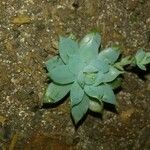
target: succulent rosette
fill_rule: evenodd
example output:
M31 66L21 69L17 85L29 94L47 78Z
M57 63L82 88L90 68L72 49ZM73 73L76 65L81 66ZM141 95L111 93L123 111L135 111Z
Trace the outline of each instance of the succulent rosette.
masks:
M110 47L105 49L101 51L100 49L101 41L101 36L97 33L90 33L83 38L79 43L73 39L69 37L60 37L59 46L59 55L54 57L50 59L46 62L46 66L48 71L48 75L52 81L48 86L45 95L45 102L54 103L58 102L65 96L69 93L71 102L71 113L75 122L78 123L86 113L89 109L95 112L101 112L103 108L103 102L109 103L115 105L116 105L116 100L111 82L112 82L123 72L118 69L114 65L120 54L120 50L116 47Z

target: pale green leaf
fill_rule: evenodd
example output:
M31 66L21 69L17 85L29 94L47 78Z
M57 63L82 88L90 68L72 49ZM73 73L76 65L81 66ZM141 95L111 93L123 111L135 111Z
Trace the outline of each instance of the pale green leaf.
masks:
M122 58L120 62L115 63L114 66L118 69L123 71L125 69L123 67L127 65L133 64L132 63L132 61L131 56L127 56L127 57Z
M76 105L82 101L84 95L84 91L83 90L77 82L76 80L72 85L70 94L71 100L71 106L74 107L72 106Z
M92 65L90 65L86 66L83 70L83 73L94 73L98 72L98 69Z
M102 101L113 104L116 104L116 99L113 91L110 85L106 84L102 84L104 85L94 86L85 86L84 89L87 95L93 98L95 98L99 100L99 101L103 100Z
M63 65L64 64L60 57L59 56L55 56L51 58L47 61L45 63L46 66L48 71L50 71L59 65Z
M115 105L116 105L116 98L113 91L111 86L107 84L108 85L104 85L103 88L104 95L102 99L102 101Z
M50 83L48 86L48 89L47 87L46 92L44 98L44 102L48 103L47 102L53 103L57 102L62 99L65 95L68 95L66 94L70 91L71 85L72 84L64 85L59 85L54 83Z
M84 75L84 80L85 84L90 85L94 84L96 80L97 76L97 73L83 73Z
M99 47L101 42L101 38L99 34L97 33L91 33L87 35L81 40L81 42L79 44L80 48L80 52L79 50L81 57L86 61L84 62L88 62L94 58L98 55Z
M77 124L84 116L87 112L88 111L89 103L89 99L87 95L85 93L82 100L78 105L73 106L71 110L72 116L74 120L75 124Z
M111 64L115 64L113 63L116 62L120 54L120 50L116 47L110 47L105 49L99 53L99 58L103 59L109 63Z
M101 102L97 100L90 99L89 102L89 109L94 112L98 113L102 113L103 109L103 102Z
M79 71L83 70L83 69L85 65L85 64L79 55L73 55L73 56L69 58L68 66L70 71L76 75L80 72Z
M67 65L60 65L50 71L48 74L51 79L55 82L61 84L65 84L72 83L74 81L75 77L73 74L74 73L71 73Z
M102 99L100 98L104 95L103 90L103 86L91 86L93 85L89 86L87 84L84 88L84 90L88 96L93 97L91 98Z
M142 70L145 70L146 72L146 67L142 64L140 63L136 65Z
M145 64L146 65L150 63L150 54L148 51L147 53L145 52L141 49L139 50L138 51L135 56L136 63L139 68L143 70L146 70Z
M104 73L103 80L104 84L106 82L110 82L117 78L118 76L119 75L123 73L124 72L120 71L114 67L110 67L109 72L105 74Z
M103 58L99 58L97 57L91 61L90 65L91 65L96 68L100 71L104 73L108 72L109 69L109 65L106 61L105 62Z
M82 88L83 88L85 84L85 80L84 75L82 71L80 71L77 77L77 81Z
M78 43L70 38L60 37L59 46L60 57L61 57L64 63L68 63L69 57L77 53L78 47Z
M105 74L100 71L99 71L97 75L97 77L95 81L94 86L98 86L100 84L104 82Z
M97 77L94 84L96 86L102 83L111 82L117 78L118 76L119 75L124 72L120 71L114 67L110 67L109 72L105 73L105 74L101 72L98 72Z
M78 75L77 80L81 87L84 87L85 84L90 85L94 84L97 77L97 73L86 73L81 71Z
M150 52L147 52L146 54L145 52L145 56L143 60L142 59L142 64L144 64L145 65L150 63Z
M141 49L139 50L138 50L135 56L135 57L137 64L138 64L142 61L145 56L145 52Z

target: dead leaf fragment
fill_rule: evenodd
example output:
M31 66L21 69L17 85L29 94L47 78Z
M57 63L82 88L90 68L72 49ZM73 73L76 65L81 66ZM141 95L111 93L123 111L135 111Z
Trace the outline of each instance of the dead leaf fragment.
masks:
M20 133L18 132L14 134L11 141L9 146L9 150L15 150L15 146L17 142L20 138Z
M0 117L0 123L3 125L5 123L6 119L5 117L1 116Z
M18 25L27 24L31 22L31 18L29 16L25 15L21 15L17 16L12 19L12 23Z
M133 108L131 108L127 110L122 112L120 115L122 121L124 122L128 122L130 119L132 115L135 111L135 109Z

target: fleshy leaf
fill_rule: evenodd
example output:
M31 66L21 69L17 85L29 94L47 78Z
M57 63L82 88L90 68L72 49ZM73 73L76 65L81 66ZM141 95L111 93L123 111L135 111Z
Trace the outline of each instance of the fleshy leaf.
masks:
M86 85L84 88L84 90L88 96L93 97L91 98L102 99L100 98L104 95L103 91L103 87L102 89L103 86L91 86L93 85L89 86Z
M102 99L102 101L115 105L116 105L116 98L112 89L110 85L106 84L108 85L104 85L103 88L104 95Z
M111 82L117 78L118 76L119 75L124 72L120 71L114 67L110 67L109 72L105 73L105 74L101 72L98 72L97 77L94 84L96 86L102 83Z
M47 68L48 71L50 71L59 65L63 65L64 64L60 57L58 56L56 56L49 59L49 60L45 62L45 64Z
M77 42L68 37L69 38L61 37L60 36L59 47L60 57L61 57L64 63L68 63L68 61L69 57L75 54L76 52L77 54L78 46Z
M69 91L71 87L71 84L65 85L58 85L54 83L50 83L48 86L48 87L45 94L44 101L46 103L51 102L49 103L53 103L57 102L63 98Z
M89 103L89 99L87 95L85 93L82 100L78 105L73 106L71 110L72 116L74 120L75 124L77 124L84 116L87 112L88 111Z
M143 65L144 63L145 65L150 63L150 52L146 52L148 53L145 52L145 55L144 59L142 61Z
M102 113L103 109L103 103L99 101L94 99L90 99L89 102L89 109L94 112L98 113Z
M80 71L84 68L85 64L79 55L75 55L71 57L70 58L68 64L69 70L76 75L80 72L78 71Z
M50 71L48 74L51 79L55 82L61 84L68 84L73 82L75 77L74 77L73 73L71 73L67 65L60 65Z
M85 73L93 73L98 72L98 69L92 65L89 65L87 66L83 69L84 74Z
M100 71L102 71L104 73L108 72L109 68L109 64L105 61L104 60L103 58L99 58L97 57L91 61L90 65L91 65L96 68Z
M146 72L146 67L142 64L139 63L139 64L136 65L142 70L145 70Z
M101 42L101 38L99 34L97 33L91 33L87 35L81 40L80 44L79 42L80 49L80 53L81 57L86 61L84 62L88 62L94 58L98 55L99 47Z
M71 106L73 107L75 105L79 104L82 100L84 95L84 91L83 90L77 82L75 81L72 85L70 94L71 100Z
M143 70L146 70L145 64L146 65L150 63L150 52L146 52L148 53L144 52L142 49L138 51L135 56L136 63L139 68Z
M123 58L122 58L120 62L115 63L114 66L118 69L123 71L125 69L123 67L132 63L132 61L131 56L127 56Z
M105 49L99 53L99 58L101 58L106 59L104 60L111 64L114 64L115 60L116 62L120 54L120 50L116 47L110 47L106 49Z
M85 89L86 94L90 96L91 97L95 98L101 101L101 100L108 103L115 104L116 104L116 99L113 91L110 85L106 84L107 85L101 85L94 87L96 86L85 86L84 91Z
M105 76L105 74L99 71L97 75L97 77L95 81L94 86L98 86L99 84L103 83Z
M146 67L143 65L142 60L143 60L145 56L145 53L142 49L138 51L135 56L136 63L139 68L143 70L146 70Z
M85 73L81 71L78 75L77 80L81 87L85 87L83 86L87 84L88 85L90 85L94 84L97 77L97 73Z
M138 50L135 56L137 63L140 63L143 59L145 56L145 52L141 49L142 50Z
M96 80L97 76L97 73L83 73L84 75L84 80L85 84L90 85L94 84Z
M82 88L84 87L85 83L84 75L82 71L80 71L77 78L77 81Z
M118 76L119 75L124 72L120 71L114 67L110 67L109 72L105 74L104 75L103 80L104 84L106 82L110 82L117 78Z

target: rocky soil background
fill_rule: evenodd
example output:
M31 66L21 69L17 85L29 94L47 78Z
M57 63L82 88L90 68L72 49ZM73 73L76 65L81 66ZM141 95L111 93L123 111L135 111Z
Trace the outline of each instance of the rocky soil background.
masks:
M150 0L6 0L1 0L0 3L0 149L5 150L96 150L148 150L150 146L150 77L149 70L143 73L134 71L130 71L125 74L121 90L117 92L117 98L119 105L116 113L110 109L106 109L102 116L88 115L83 123L76 130L70 117L70 108L67 100L62 104L55 108L46 107L42 107L42 97L49 81L47 77L44 62L53 56L57 54L57 46L59 35L68 35L73 34L78 38L80 38L90 31L94 29L98 30L102 36L102 47L105 47L112 43L118 44L122 47L123 55L135 54L138 48L143 48L150 52Z

